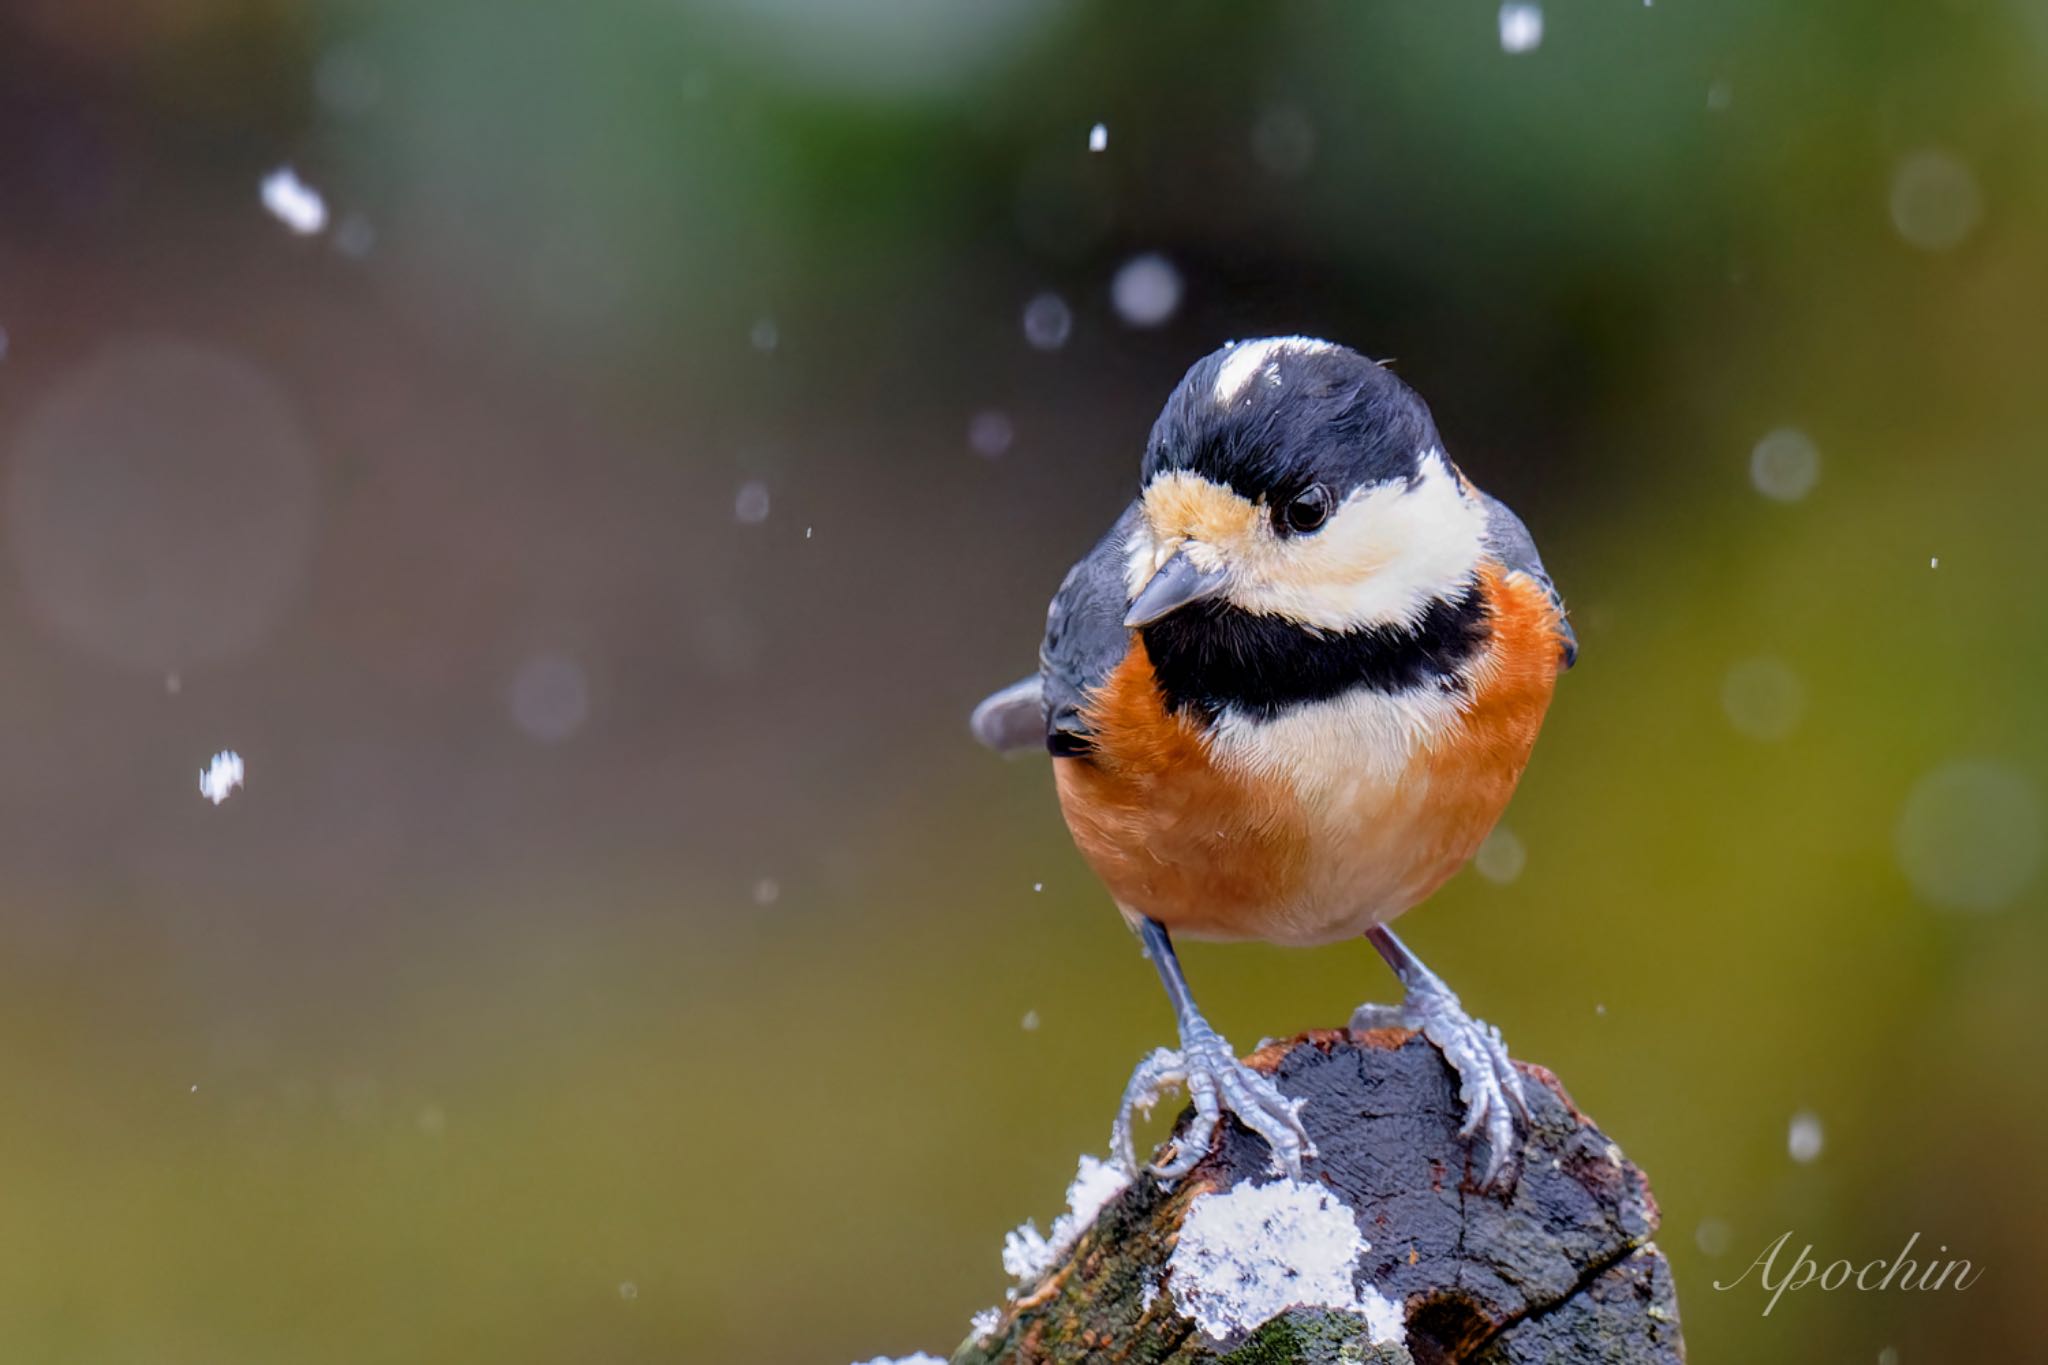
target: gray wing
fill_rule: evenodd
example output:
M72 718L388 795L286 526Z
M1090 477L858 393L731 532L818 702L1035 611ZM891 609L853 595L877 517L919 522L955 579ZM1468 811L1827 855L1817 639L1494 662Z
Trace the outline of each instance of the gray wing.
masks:
M1090 748L1090 734L1080 711L1088 695L1103 682L1130 650L1131 632L1122 622L1129 609L1125 554L1126 541L1141 513L1134 501L1097 545L1071 569L1051 604L1040 657L1048 750L1059 757L1085 754Z
M1577 642L1561 596L1545 569L1532 537L1519 517L1501 501L1482 491L1479 495L1488 513L1485 548L1501 564L1530 578L1542 587L1557 610L1563 654L1562 667L1569 670L1577 658Z
M1045 741L1045 717L1041 678L1035 673L991 695L976 706L970 718L970 727L976 739L990 749L1003 753L1041 746Z
M1040 672L991 695L975 708L970 724L977 740L1000 753L1041 744L1058 756L1086 753L1090 741L1080 711L1086 696L1120 662L1129 645L1129 632L1121 623L1128 609L1123 557L1125 539L1139 512L1135 502L1090 553L1070 570L1049 607L1046 632L1040 652Z

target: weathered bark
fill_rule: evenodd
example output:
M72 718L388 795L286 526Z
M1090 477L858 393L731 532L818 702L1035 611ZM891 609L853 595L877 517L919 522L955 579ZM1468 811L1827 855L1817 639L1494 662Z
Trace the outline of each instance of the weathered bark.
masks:
M1395 1030L1358 1035L1324 1030L1268 1047L1250 1060L1291 1096L1308 1100L1302 1116L1320 1152L1304 1172L1350 1206L1370 1247L1359 1260L1358 1279L1403 1306L1406 1343L1375 1345L1362 1315L1344 1310L1292 1308L1247 1336L1214 1341L1177 1310L1168 1262L1191 1200L1273 1178L1264 1142L1226 1122L1211 1154L1171 1191L1143 1177L1113 1201L1044 1279L1019 1291L992 1332L962 1344L954 1365L1006 1362L1355 1362L1361 1365L1536 1365L1667 1365L1685 1358L1669 1267L1652 1240L1658 1214L1645 1177L1578 1110L1547 1070L1521 1063L1533 1111L1512 1187L1502 1195L1477 1192L1473 1145L1459 1139L1455 1079L1438 1052L1420 1037Z

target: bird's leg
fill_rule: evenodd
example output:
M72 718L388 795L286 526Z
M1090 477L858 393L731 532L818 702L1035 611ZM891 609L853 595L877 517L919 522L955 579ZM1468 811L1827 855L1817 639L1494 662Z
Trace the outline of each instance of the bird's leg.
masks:
M1455 994L1384 926L1375 926L1365 934L1402 983L1407 995L1399 1006L1361 1005L1351 1020L1352 1029L1401 1028L1420 1032L1442 1053L1460 1079L1459 1098L1466 1112L1460 1136L1467 1139L1483 1128L1490 1148L1482 1187L1492 1188L1505 1170L1516 1139L1514 1113L1527 1121L1530 1111L1521 1076L1512 1063L1498 1030L1468 1016Z
M1148 918L1140 921L1139 932L1175 1009L1181 1041L1180 1050L1158 1049L1137 1066L1129 1082L1112 1132L1111 1155L1134 1175L1138 1167L1131 1129L1134 1111L1149 1112L1165 1088L1184 1084L1196 1111L1170 1162L1148 1167L1161 1180L1174 1180L1186 1174L1207 1153L1222 1111L1232 1112L1244 1126L1268 1141L1277 1168L1299 1179L1302 1158L1315 1152L1298 1115L1302 1101L1287 1099L1269 1078L1244 1065L1196 1009L1165 926Z

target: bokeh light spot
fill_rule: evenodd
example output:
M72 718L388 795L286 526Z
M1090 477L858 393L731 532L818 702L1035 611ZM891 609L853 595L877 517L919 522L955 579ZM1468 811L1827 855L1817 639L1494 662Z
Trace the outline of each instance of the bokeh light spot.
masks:
M1180 273L1166 258L1156 253L1146 253L1129 260L1117 271L1111 286L1112 302L1119 316L1127 325L1138 328L1158 327L1171 319L1179 307L1183 288Z
M1525 847L1519 837L1503 826L1497 826L1486 838L1474 856L1473 865L1482 877L1492 883L1505 885L1518 879L1525 868L1527 859Z
M1065 301L1056 293L1046 292L1035 296L1027 303L1023 315L1023 330L1028 343L1037 350L1048 351L1061 349L1069 338L1073 321L1071 311Z
M1890 213L1897 232L1910 244L1925 251L1938 252L1955 249L1972 235L1983 215L1983 198L1975 176L1968 166L1947 151L1927 149L1903 157L1895 169L1890 192Z
M260 643L294 598L313 550L316 490L313 455L285 396L272 381L241 358L172 338L119 341L57 383L26 419L16 439L8 478L7 539L27 596L38 614L62 635L98 657L156 675L243 655Z
M563 654L548 653L534 656L523 662L515 671L508 690L508 707L515 725L528 736L546 743L562 742L577 732L588 718L589 694L586 673L577 661Z
M735 496L735 517L742 525L759 525L768 518L771 508L770 492L764 482L756 480L744 483Z
M1728 670L1723 682L1721 698L1724 711L1735 730L1750 738L1768 742L1782 741L1795 732L1805 710L1805 688L1799 676L1785 662L1767 656L1737 663Z
M2038 874L2043 850L2043 803L2038 787L2027 775L1996 761L1965 760L1937 767L1914 784L1901 810L1896 831L1897 855L1902 869L1917 895L1928 904L1947 910L1983 912L2001 909L2016 899Z
M314 86L316 97L324 109L338 116L353 117L368 113L380 100L383 88L381 71L360 44L346 42L334 45L320 55L314 69Z
M1253 157L1266 172L1282 179L1294 179L1305 173L1313 162L1316 145L1316 127L1300 108L1290 105L1278 105L1265 110L1255 122L1251 137Z
M1782 427L1769 432L1753 446L1750 464L1751 482L1758 491L1773 500L1791 502L1804 499L1817 483L1821 471L1818 449L1804 432L1795 427Z
M1014 440L1014 426L1007 414L994 410L985 410L975 414L969 424L968 438L970 447L980 456L990 459L998 458L1008 451Z
M352 212L343 216L336 225L332 240L335 250L347 257L359 260L367 257L374 248L376 240L375 228L363 214Z

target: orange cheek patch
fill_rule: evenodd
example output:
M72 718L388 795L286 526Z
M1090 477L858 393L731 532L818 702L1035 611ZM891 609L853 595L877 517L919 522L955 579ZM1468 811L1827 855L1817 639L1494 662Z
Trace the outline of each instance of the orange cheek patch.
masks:
M1143 502L1147 523L1155 538L1164 543L1187 536L1219 549L1248 545L1258 526L1261 513L1257 507L1232 490L1178 470L1154 479L1145 491Z

